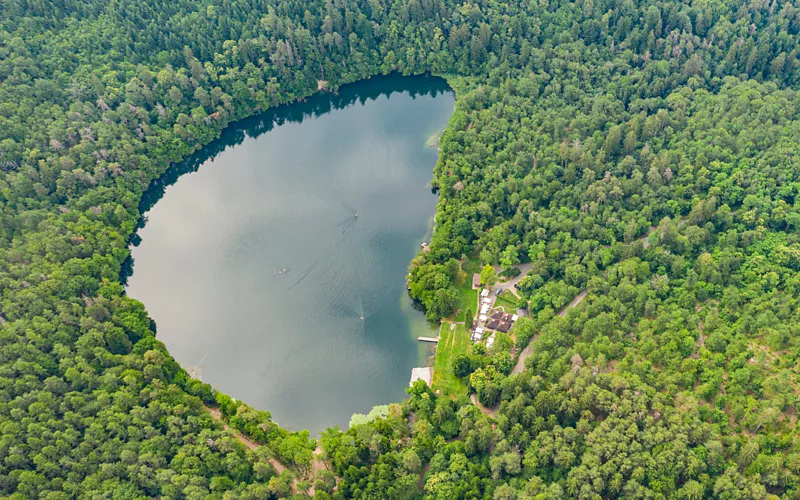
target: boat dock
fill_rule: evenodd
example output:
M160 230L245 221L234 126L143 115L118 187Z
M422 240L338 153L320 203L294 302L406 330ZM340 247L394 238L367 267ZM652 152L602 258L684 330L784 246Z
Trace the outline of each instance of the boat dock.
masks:
M420 341L427 342L438 343L439 339L437 336L437 338L420 336L418 339Z

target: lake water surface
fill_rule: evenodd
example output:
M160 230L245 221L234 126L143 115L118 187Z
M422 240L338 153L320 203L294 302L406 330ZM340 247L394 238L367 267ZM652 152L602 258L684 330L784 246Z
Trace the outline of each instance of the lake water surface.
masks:
M128 278L128 294L144 303L157 325L157 336L181 364L214 387L257 408L270 411L277 422L291 430L308 429L314 434L335 424L346 427L352 412L367 413L373 405L403 400L412 367L426 364L427 350L415 337L432 333L421 312L414 309L404 287L407 267L430 230L436 202L429 185L438 150L425 145L431 136L443 130L454 106L454 96L441 78L389 76L342 87L338 95L318 94L304 103L283 107L232 126L223 137L198 155L177 166L151 187L145 198L146 222L132 251L135 272Z

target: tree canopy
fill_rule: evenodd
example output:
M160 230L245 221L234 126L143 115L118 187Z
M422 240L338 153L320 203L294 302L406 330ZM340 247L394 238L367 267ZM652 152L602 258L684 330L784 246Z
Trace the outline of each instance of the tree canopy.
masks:
M8 0L0 5L0 493L15 498L282 498L311 491L319 498L796 498L800 493L800 452L797 437L800 259L797 139L800 135L800 8L790 1L540 0L526 2L427 0L267 0L85 1L36 2ZM441 140L433 187L441 194L430 248L413 261L408 289L434 320L456 312L459 261L468 258L505 268L522 261L532 265L518 288L532 315L513 329L518 346L532 348L521 373L514 373L507 342L457 362L458 371L490 414L468 401L438 397L421 381L409 389L409 398L381 417L320 436L322 456L330 466L309 483L316 440L278 428L267 412L257 411L189 377L161 344L142 304L126 296L120 278L146 188L172 165L208 144L231 122L326 89L389 72L444 75L457 94L456 109ZM209 413L211 407L232 429L261 445L252 450ZM584 303L559 315L571 299L586 290Z

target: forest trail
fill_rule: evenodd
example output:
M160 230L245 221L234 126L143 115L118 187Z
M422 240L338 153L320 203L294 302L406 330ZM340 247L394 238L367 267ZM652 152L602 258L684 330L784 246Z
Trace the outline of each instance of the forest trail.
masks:
M321 457L323 453L323 448L322 450L321 444L317 444L317 446L313 453L313 457L311 461L311 474L313 478L319 471L324 469L328 469L327 465Z
M495 415L499 407L494 409L490 409L481 404L477 397L476 393L471 393L470 398L471 402L484 414L488 415L489 417L494 418Z
M230 431L235 439L248 448L248 449L253 450L257 449L259 445L248 438L236 430L229 427L227 423L223 420L222 415L219 409L206 406L203 407L210 413L213 419L221 423L224 430ZM287 467L274 458L270 457L269 462L279 475L285 471ZM295 478L295 484L297 481Z
M321 457L323 454L323 450L320 444L318 442L316 449L314 450L311 462L311 467L309 475L310 480L314 480L319 472L324 469L329 469L328 466ZM307 492L309 496L314 497L316 492L315 487L312 485ZM337 484L334 488L335 491L338 487L339 478L336 479Z
M251 450L257 449L259 445L251 440L241 433L234 429L231 429L223 419L219 408L212 408L204 405L205 409L209 412L214 420L222 424L224 430L230 431L235 439ZM322 458L323 451L319 443L313 453L313 457L311 461L311 466L308 479L313 480L319 471L325 469L329 468ZM268 461L279 475L288 469L286 466L271 456ZM294 477L292 481L292 491L296 493L298 490L299 477ZM306 493L313 497L315 493L315 488L311 486Z

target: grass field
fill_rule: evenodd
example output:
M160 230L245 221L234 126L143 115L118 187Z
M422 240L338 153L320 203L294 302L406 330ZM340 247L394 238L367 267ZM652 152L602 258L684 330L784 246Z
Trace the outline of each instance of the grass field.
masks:
M477 297L478 291L472 289L471 282L471 278L467 281L466 286L459 284L458 288L460 305L459 306L459 311L456 316L456 321L462 321L466 322L471 321L472 318L466 318L467 309L471 311L473 318L475 314L477 306Z
M458 276L456 284L459 294L459 311L456 316L455 321L468 321L472 318L465 318L465 314L468 309L471 310L473 315L476 313L478 291L472 288L472 274L480 271L478 262L469 261L462 264L462 269Z
M496 298L495 307L502 306L507 313L515 313L517 306L518 301L517 297L513 295L510 291L504 291L501 295Z
M470 332L464 325L456 325L456 328L451 330L451 323L445 322L442 326L434 364L433 389L438 390L443 394L457 397L466 395L466 385L452 373L452 359L459 353L466 354L470 343Z

